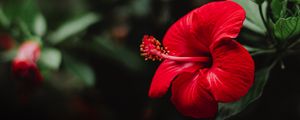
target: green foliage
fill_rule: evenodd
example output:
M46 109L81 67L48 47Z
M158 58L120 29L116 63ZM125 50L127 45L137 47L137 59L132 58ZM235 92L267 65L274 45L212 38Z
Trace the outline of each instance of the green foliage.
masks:
M277 38L281 40L285 40L290 38L300 33L300 16L296 17L292 17L284 18L280 18L275 24L274 29L274 33Z
M244 46L251 54L255 59L255 56L263 54L268 57L274 56L275 55L277 59L268 67L263 68L256 71L255 76L255 81L252 87L249 91L246 96L242 97L239 101L230 103L219 103L219 111L217 119L225 119L237 114L247 107L250 104L261 96L265 85L269 77L271 70L277 63L277 62L281 60L283 56L287 55L286 51L281 52L279 53L275 53L281 50L286 47L286 43L281 42L283 41L295 37L300 34L300 20L299 13L299 9L297 5L291 5L295 8L287 8L288 0L269 0L264 3L264 0L253 0L258 4L254 4L250 1L240 1L236 0L236 2L243 6L246 11L247 15L246 21L244 22L244 26L258 33L262 33L261 29L259 28L268 28L264 31L268 33L265 38L269 46L265 48L255 48L259 45L255 45L252 47L244 45ZM270 8L271 11L268 11L272 14L266 14L266 8ZM262 11L260 15L259 7L261 7ZM261 16L265 19L264 24L263 23ZM297 44L296 42L291 45ZM280 41L276 41L278 38ZM272 22L275 21L275 24Z
M262 29L262 27L260 27L249 20L247 19L246 18L243 24L245 27L253 31L263 35L264 33L265 35L265 31L266 30Z
M287 4L287 0L272 0L271 4L270 8L271 6L272 13L275 20L277 20L282 17L284 17L286 10Z
M6 0L8 1L4 1L4 4L6 4L2 6L3 8L4 13L5 13L10 21L14 21L20 19L30 25L31 24L33 23L35 16L38 12L38 8L35 0L21 0L23 1L15 0Z
M117 61L126 67L127 67L132 70L139 70L142 66L142 62L140 56L137 55L140 55L133 52L124 46L117 44L114 43L113 40L106 36L102 36L104 37L99 37L95 38L95 43L94 41L93 46L88 46L91 47L98 53L98 55L107 57Z
M40 62L45 66L50 69L54 70L58 70L59 67L61 63L62 57L61 52L58 50L54 48L44 48L42 51L39 62Z
M93 86L95 83L95 74L93 70L89 65L79 61L74 58L73 58L69 56L65 55L64 58L64 63L67 71L72 74L72 75L77 77L78 79L82 80L85 85L89 87Z
M3 11L1 7L0 8L0 26L6 28L9 26L10 22L7 17Z
M260 51L261 49L260 48L256 48L245 45L244 46L244 47L247 51L251 53L252 52Z
M148 14L150 10L150 0L133 0L131 4L130 8L132 8L132 10L133 14L134 14L138 16L144 16Z
M38 40L43 46L40 58L38 62L45 77L50 78L57 79L49 75L58 70L59 72L62 61L62 56L61 50L52 46L50 48L48 42L42 41L39 39L45 40L49 40L50 43L55 44L62 42L81 32L83 32L91 25L97 22L101 18L97 15L89 12L83 13L83 8L81 8L79 1L76 3L81 10L82 16L78 18L72 19L66 22L59 27L57 27L57 30L49 34L47 30L47 25L51 25L53 23L47 23L47 21L43 14L40 11L38 7L37 0L9 0L1 2L0 9L0 26L7 31L11 32L14 38L18 41L17 44L21 44L25 40ZM62 75L55 73L59 76L63 76L71 79L75 78L82 81L86 86L93 86L95 81L95 77L94 72L90 66L86 64L72 58L68 57L64 57L64 63L65 69L69 72L63 72L68 75ZM1 62L11 61L14 57L16 53L16 50L12 50L7 52L1 53ZM50 36L43 37L48 34Z
M3 2L6 5L1 6L3 13L0 12L2 19L4 26L8 27L14 23L21 26L23 31L27 36L24 37L31 37L33 31L31 30L35 29L31 27L33 27L35 23L35 19L38 14L40 14L39 11L37 4L35 0L21 0L23 1L15 0L8 0ZM6 19L10 22L4 22L7 20L4 19Z
M67 22L62 25L55 31L51 34L50 34L48 38L51 43L56 44L57 44L64 41L65 40L70 37L84 31L91 25L99 21L100 19L101 18L97 15L92 13L90 13L83 15L83 16L76 19L72 19L72 20Z
M255 81L253 85L249 91L246 95L247 96L242 97L239 101L230 103L219 103L219 111L218 115L217 120L222 120L230 117L238 113L244 109L251 103L257 99L262 95L263 89L265 85L266 84L270 73L271 67L267 68L265 68L258 70L255 74Z
M246 12L246 19L244 23L244 26L255 32L262 34L265 34L266 30L265 25L264 27L263 21L259 13L259 7L255 2L248 0L232 0L234 1L241 5L245 10ZM266 14L266 4L262 4L263 8L264 17Z
M47 28L47 25L46 20L43 15L39 14L35 17L35 18L33 26L33 30L35 34L39 36L43 36L46 32Z

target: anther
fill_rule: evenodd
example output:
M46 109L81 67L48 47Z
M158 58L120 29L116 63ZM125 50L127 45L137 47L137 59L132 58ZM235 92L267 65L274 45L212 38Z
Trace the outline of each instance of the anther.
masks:
M152 36L146 35L144 35L142 44L140 46L141 56L143 56L147 59L150 59L154 61L156 60L160 60L163 59L162 56L162 54L166 54L167 53L165 49L162 46L161 48L161 43L156 39Z

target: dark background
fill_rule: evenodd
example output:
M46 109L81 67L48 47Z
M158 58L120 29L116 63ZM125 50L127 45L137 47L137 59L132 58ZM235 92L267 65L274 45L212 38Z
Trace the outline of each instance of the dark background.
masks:
M135 55L134 59L125 56L118 52L111 53L111 52L98 53L90 49L88 44L86 48L71 47L67 48L62 45L54 46L59 48L63 51L69 52L76 58L89 64L95 72L96 80L94 87L86 87L78 89L67 90L57 89L47 82L30 96L26 102L22 101L18 95L19 90L17 81L11 81L10 62L1 64L0 77L0 119L20 119L63 120L149 120L192 120L178 113L169 100L170 93L159 99L151 99L147 96L152 77L160 62L143 61L143 57L139 57L139 46L142 36L146 34L152 35L159 39L162 39L167 29L178 19L193 9L206 3L210 0L103 0L39 0L38 5L47 20L49 29L55 29L60 23L86 11L91 11L97 14L101 15L101 20L88 28L86 32L82 35L82 39L88 43L92 37L90 36L110 36L112 42L118 46L121 46ZM231 118L233 120L240 120L269 119L273 120L292 119L300 119L300 108L299 65L299 56L294 57L289 57L285 59L285 69L281 69L279 65L273 69L263 94L261 98L248 106L246 110ZM121 59L132 61L124 65ZM248 32L245 28L242 32ZM120 55L122 57L111 57ZM256 60L257 64L261 61ZM137 4L138 7L132 7Z

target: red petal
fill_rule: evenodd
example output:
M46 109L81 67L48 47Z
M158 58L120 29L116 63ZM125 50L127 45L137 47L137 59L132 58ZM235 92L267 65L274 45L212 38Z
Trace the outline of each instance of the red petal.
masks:
M207 80L207 85L216 100L220 102L230 102L235 101L246 94L253 83L254 79L254 64L253 60L250 55L245 48L243 48L240 44L235 41L230 39L222 40L217 42L210 47L213 59L213 64L209 71L208 71L206 76Z
M31 84L36 85L40 85L40 83L41 83L43 79L41 74L35 63L32 62L27 60L21 60L15 59L13 62L12 68L13 70L14 76L18 79L24 79L29 81L27 82L31 82Z
M189 116L195 118L209 118L214 117L217 111L217 103L214 99L209 93L203 86L200 82L203 78L201 74L183 73L176 79L174 81L172 85L172 97L171 99L173 103L176 107L178 111L182 113L184 115ZM207 70L202 70L205 71Z
M217 41L223 38L236 38L242 26L242 24L245 18L245 12L241 6L233 2L229 1L221 1L219 2L212 2L205 5L192 11L180 19L174 24L170 27L165 36L163 42L165 47L168 47L169 50L174 53L178 56L196 56L207 55L209 51L208 47L212 42Z
M17 55L15 59L23 60L25 59L30 61L35 62L39 59L40 53L40 44L38 42L34 41L27 41L23 43L20 47L18 51Z
M201 66L194 63L178 62L167 60L166 60L162 62L158 68L153 78L150 88L149 92L149 96L153 98L157 97L161 97L163 95L167 92L170 85L170 84L177 75L183 72L193 72L199 68Z

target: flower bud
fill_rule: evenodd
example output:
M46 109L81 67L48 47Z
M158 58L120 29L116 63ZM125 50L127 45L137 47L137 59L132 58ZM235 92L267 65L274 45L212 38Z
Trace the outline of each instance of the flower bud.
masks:
M43 79L39 70L36 64L37 60L39 59L40 53L40 45L38 42L32 41L27 41L23 43L18 50L17 54L13 61L12 66L12 68L15 80L16 79L21 80L27 84L29 84L35 86L41 84L42 80Z

